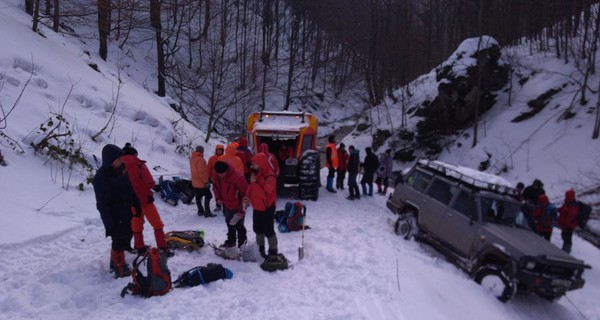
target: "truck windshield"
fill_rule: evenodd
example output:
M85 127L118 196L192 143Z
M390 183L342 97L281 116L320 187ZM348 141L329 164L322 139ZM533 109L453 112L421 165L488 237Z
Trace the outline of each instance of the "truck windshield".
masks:
M484 222L513 226L529 229L528 217L519 203L486 197L481 197L481 202L483 218Z

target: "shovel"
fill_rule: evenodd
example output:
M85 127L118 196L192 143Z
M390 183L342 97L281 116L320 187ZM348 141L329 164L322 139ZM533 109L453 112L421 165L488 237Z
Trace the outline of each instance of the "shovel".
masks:
M306 212L306 207L304 207L303 217L302 224L302 238L300 247L298 249L298 259L301 260L304 258L304 232L305 228Z

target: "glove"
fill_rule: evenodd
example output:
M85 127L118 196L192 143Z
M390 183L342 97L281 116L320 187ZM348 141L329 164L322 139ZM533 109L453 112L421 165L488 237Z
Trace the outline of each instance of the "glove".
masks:
M157 193L162 191L162 189L161 185L154 185L156 186L151 189L156 192L157 192Z
M141 207L139 205L135 205L137 206L134 206L135 212L134 217L140 217L142 213Z
M235 214L234 214L229 223L229 225L234 226L244 217L244 214L243 214L239 212Z
M211 182L209 181L205 184L205 188L206 188L210 189L211 185Z
M112 227L109 227L105 229L105 237L113 236L112 235Z

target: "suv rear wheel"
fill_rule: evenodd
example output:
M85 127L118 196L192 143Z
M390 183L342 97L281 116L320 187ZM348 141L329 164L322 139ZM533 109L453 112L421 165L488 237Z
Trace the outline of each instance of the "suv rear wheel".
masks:
M496 265L484 265L477 270L475 274L474 281L491 291L500 301L505 302L509 301L513 297L516 292L516 285L514 279L507 274L502 268Z

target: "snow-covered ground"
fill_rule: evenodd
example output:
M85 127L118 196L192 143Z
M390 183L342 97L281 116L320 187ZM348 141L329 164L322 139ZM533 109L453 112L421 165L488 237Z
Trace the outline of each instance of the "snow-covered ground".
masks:
M175 152L177 146L203 144L209 157L218 141L202 142L203 133L181 123L165 101L157 98L126 77L121 88L113 66L85 53L97 51L44 29L44 38L30 31L30 18L16 5L18 0L0 0L0 101L3 113L0 119L0 130L23 148L24 154L17 153L5 138L0 138L0 150L8 165L0 170L0 319L372 319L600 319L597 297L600 293L600 250L575 236L572 254L593 267L585 272L586 285L583 289L571 292L554 304L532 295L517 296L507 304L502 303L426 245L401 239L394 235L388 221L392 214L385 207L386 198L378 195L348 202L344 191L333 195L323 190L317 202L307 201L309 230L305 233L305 259L298 261L297 252L301 239L300 232L278 234L280 249L293 262L293 269L272 273L263 272L256 263L221 260L208 247L196 252L178 252L168 263L174 278L190 268L212 262L221 263L235 273L232 279L192 288L176 289L164 296L145 299L131 296L119 297L120 291L131 279L114 279L108 271L110 241L104 235L91 186L84 183L84 191L78 190L77 185L85 180L86 172L77 169L72 172L34 152L28 145L44 136L37 129L53 113L63 113L86 155L98 155L105 144L132 142L155 176L189 176L187 155ZM575 153L594 141L569 139L577 129L589 136L588 124L569 125L564 136L540 133L541 122L530 126L540 147L524 154L531 160L526 168L515 164L506 178L511 184L521 179L528 184L533 177L541 177L557 200L563 189L550 186L574 171L559 165L565 162L580 169L579 179L591 171L598 148L589 148L590 154ZM226 227L222 215L209 219L196 216L195 205L171 206L157 199L157 205L165 224L165 231L204 229L206 242L221 243L225 238ZM535 140L517 127L500 128L501 118L511 118L496 108L489 116L487 135L507 143L492 143L483 137L480 148L464 153L457 147L443 154L442 158L461 165L476 167L480 157L471 154L492 146L501 146L518 139ZM355 144L364 158L364 148L371 143L369 135L345 138L346 145ZM94 142L89 138L108 123L110 128ZM110 121L110 106L118 95L115 122ZM144 235L149 244L155 243L148 223ZM254 240L251 218L246 220L250 240ZM551 242L561 246L560 234L556 230ZM97 63L101 72L94 71L87 63ZM282 198L277 201L279 209L290 199ZM516 106L507 109L516 115L519 111ZM569 152L556 153L561 147Z

